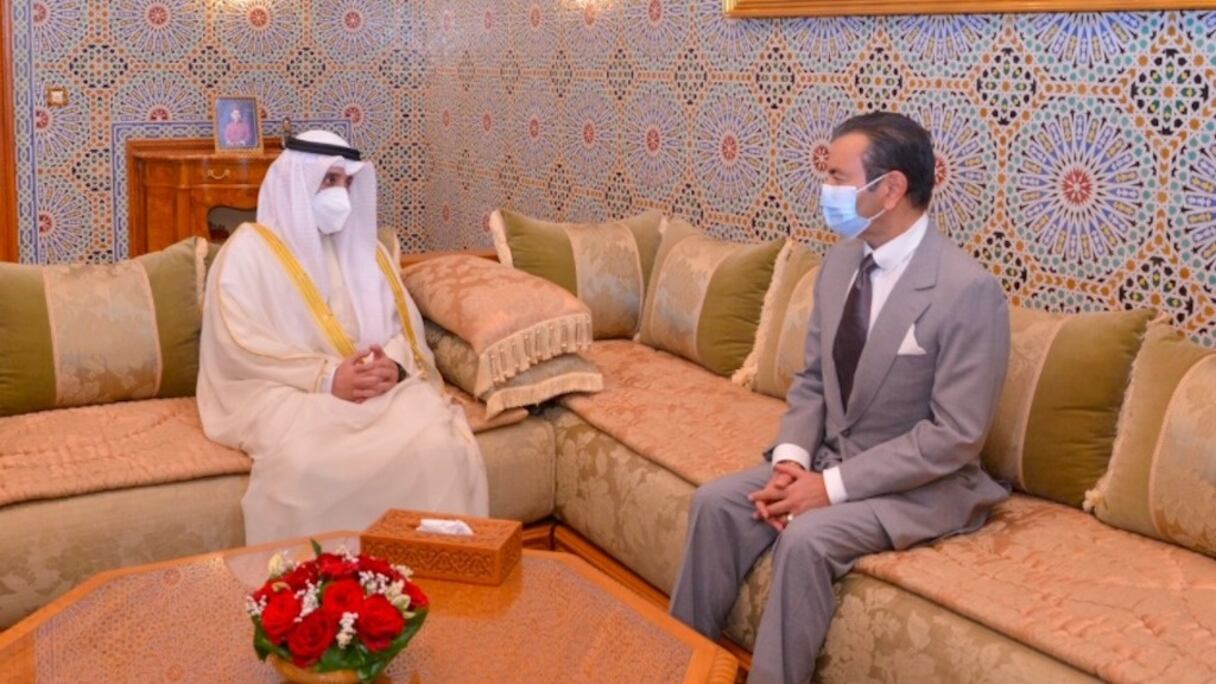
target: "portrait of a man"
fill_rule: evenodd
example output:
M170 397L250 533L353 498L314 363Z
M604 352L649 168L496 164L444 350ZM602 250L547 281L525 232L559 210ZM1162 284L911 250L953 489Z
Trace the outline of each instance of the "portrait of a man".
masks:
M262 145L258 108L256 98L248 97L219 97L215 102L213 123L216 148L218 152L245 153L261 151Z

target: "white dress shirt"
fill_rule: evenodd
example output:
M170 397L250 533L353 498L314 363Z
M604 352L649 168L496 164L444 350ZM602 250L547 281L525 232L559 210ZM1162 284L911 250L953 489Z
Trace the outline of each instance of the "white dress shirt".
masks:
M923 214L904 233L875 249L866 244L863 252L873 257L876 267L871 274L872 294L869 325L869 329L873 328L880 312L908 265L916 249L924 237L928 228L928 216ZM773 464L788 460L797 463L805 469L810 470L811 456L805 448L791 443L782 443L775 447L772 460ZM838 467L834 466L823 471L824 482L830 503L838 504L849 500ZM850 292L856 277L856 272L850 283Z

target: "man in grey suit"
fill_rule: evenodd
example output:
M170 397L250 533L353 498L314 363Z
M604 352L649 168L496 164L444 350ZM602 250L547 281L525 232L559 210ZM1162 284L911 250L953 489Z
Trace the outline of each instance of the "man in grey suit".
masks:
M775 544L771 591L756 639L750 682L802 684L810 679L835 608L832 582L850 570L857 557L977 529L985 522L989 509L1009 495L980 468L979 453L989 429L1005 377L1010 341L1008 309L1000 282L933 228L926 216L936 173L930 135L911 118L878 111L850 119L834 130L822 198L825 223L844 238L823 260L806 342L806 368L796 376L787 396L788 408L774 446L765 453L767 463L702 486L693 497L686 553L671 603L672 614L711 638L718 638L743 580L756 560Z

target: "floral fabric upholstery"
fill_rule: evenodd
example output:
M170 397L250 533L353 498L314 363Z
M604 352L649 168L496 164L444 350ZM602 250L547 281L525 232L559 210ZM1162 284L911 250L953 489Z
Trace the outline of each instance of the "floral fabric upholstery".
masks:
M866 684L870 683L1047 684L1096 683L1098 679L897 587L854 572L837 584L837 609L817 670L816 681L825 684Z
M133 437L121 434L131 412L145 411L148 422L182 420L178 412L164 413L158 405L180 401L194 407L192 398L97 406L96 415L111 417L72 421L72 416L91 415L90 409L72 409L0 419L10 432L0 431L0 454L44 444L48 454L77 452L77 461L46 472L80 485L62 498L45 498L0 507L0 599L0 629L10 625L96 573L111 569L235 547L245 544L241 500L247 488L249 459L238 451L238 473L218 476L184 475L182 481L119 485L113 476L114 463L82 457L91 453L123 453ZM520 422L481 431L476 435L487 470L491 516L533 522L553 514L555 473L553 427L539 418L502 414L499 419L518 418ZM192 430L175 431L154 443L142 441L149 453L168 463L210 443L196 424ZM40 436L36 443L5 440L5 436L33 434ZM9 486L11 477L0 457L0 485ZM12 425L22 421L29 432L17 432ZM133 449L129 465L142 463ZM48 431L46 418L54 419L54 431Z
M0 418L0 505L222 475L249 473L252 461L244 454L205 439L194 398L179 398L122 403L57 410Z
M818 678L825 683L878 682L1062 682L1095 681L1092 677L951 611L890 584L854 573L838 585L839 604ZM687 510L695 487L592 426L570 410L554 406L543 415L557 430L557 514L565 523L665 593L670 593L678 573L687 527ZM771 554L764 555L749 575L729 618L726 635L748 649L752 648L771 580Z
M989 523L977 532L900 553L886 553L860 559L857 571L888 582L1109 682L1210 682L1216 680L1216 563L1206 556L1110 527L1077 510L1018 494L998 507Z
M244 526L240 503L247 486L248 475L241 474L86 494L60 499L34 501L0 508L0 590L0 629L5 628L97 573L112 569L242 546L244 542Z
M784 401L752 392L732 383L695 364L637 343L618 340L597 341L584 355L600 369L604 377L604 391L593 395L573 395L563 398L561 403L586 421L662 467L692 483L700 484L760 463L763 453L776 433L785 408Z
M591 315L585 304L560 286L546 280L501 264L469 255L455 255L426 260L403 270L403 280L423 316L465 341L478 356L478 367L472 395L481 396L494 385L505 381L538 363L562 354L581 351L589 345L592 336Z
M641 456L620 442L584 421L572 411L559 407L547 409L543 417L554 425L557 449L556 514L564 522L663 592L671 594L683 549L689 505L694 487L681 477Z

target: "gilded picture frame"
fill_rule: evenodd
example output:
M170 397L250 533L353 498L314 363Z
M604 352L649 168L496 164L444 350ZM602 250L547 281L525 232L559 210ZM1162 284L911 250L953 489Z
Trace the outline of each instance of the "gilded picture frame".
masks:
M763 18L819 16L913 14L1027 13L1170 10L1216 8L1216 0L902 0L723 0L724 14L736 18Z
M214 98L212 102L211 120L213 125L213 136L216 154L231 156L253 156L262 154L264 147L261 125L261 112L257 98L252 96L220 96Z

